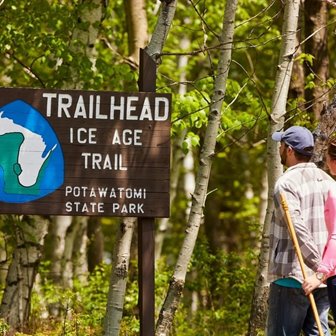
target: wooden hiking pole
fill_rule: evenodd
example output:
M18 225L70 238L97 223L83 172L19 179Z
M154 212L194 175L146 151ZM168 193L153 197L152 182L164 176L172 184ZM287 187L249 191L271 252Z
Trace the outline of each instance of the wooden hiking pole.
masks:
M304 263L302 255L297 238L296 234L290 215L288 208L288 206L285 195L282 193L280 193L281 201L282 206L285 213L286 222L288 227L289 232L292 239L297 256L299 260L300 265L304 280L305 278L306 280L306 273L304 265ZM313 312L319 333L320 336L324 336L324 335L321 324L316 305L314 297L312 293L310 293L308 297L309 297L310 302Z

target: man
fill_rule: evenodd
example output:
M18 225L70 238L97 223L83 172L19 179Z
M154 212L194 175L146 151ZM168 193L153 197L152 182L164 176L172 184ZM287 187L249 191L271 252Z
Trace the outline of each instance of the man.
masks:
M305 336L319 335L309 300L302 288L303 277L299 262L291 239L288 231L285 216L281 204L280 193L284 194L288 204L288 208L298 240L304 261L307 267L306 272L309 277L316 272L321 260L321 255L327 239L327 231L324 219L324 205L330 185L336 182L328 174L309 161L313 153L314 143L313 135L308 129L298 126L292 126L284 132L275 132L272 136L273 140L280 142L280 147L279 151L282 164L288 168L275 184L274 199L275 208L273 213L270 236L269 279L271 283L269 297L269 310L267 328L267 336L298 336L302 330ZM324 285L314 291L314 296L324 334L326 336L330 335L328 327L328 316L329 304L327 290Z

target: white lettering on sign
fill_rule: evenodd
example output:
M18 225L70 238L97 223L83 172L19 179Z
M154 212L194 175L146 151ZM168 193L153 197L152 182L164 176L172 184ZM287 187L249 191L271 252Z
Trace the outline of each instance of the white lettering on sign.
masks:
M138 129L134 130L126 129L122 131L120 135L119 132L121 131L116 130L115 129L114 134L112 140L112 144L115 145L128 145L141 146L142 144L141 140L142 130Z
M66 212L86 213L91 212L104 213L104 203L98 202L100 203L92 202L73 202L67 201L65 205ZM119 211L122 214L140 214L138 213L144 214L144 208L143 210L144 204L142 203L130 203L121 205L117 203L112 203L112 212L115 213Z
M97 144L96 137L97 128L88 128L90 129L83 128L73 129L75 128L70 128L69 133L70 143L89 144Z
M143 206L145 204L141 203L141 204L136 203L132 203L128 204L123 204L121 209L121 213L126 214L133 214L144 213Z
M143 208L144 204L142 203L132 203L124 204L120 205L119 203L112 203L112 212L115 213L119 212L123 214L135 214L144 213L144 209Z
M131 214L144 214L144 203L139 203L133 202L137 199L146 199L146 189L142 188L129 188L119 187L117 188L103 187L71 186L67 185L65 188L65 197L74 199L65 203L65 208L66 212L71 213L75 212L84 214L94 212L103 214L107 205L104 203L104 199L122 199L122 203L114 202L109 204L109 209L112 213ZM90 198L94 199L99 198L100 203L94 201L90 202ZM86 199L84 201L75 200L81 197ZM127 200L131 201L129 204Z
M93 202L66 202L65 207L67 212L75 212L84 213L93 212L104 213L104 203L100 202L99 203Z
M88 197L92 198L93 197L106 198L110 198L141 199L146 199L147 195L146 192L147 192L145 188L138 188L140 189L132 188L126 188L122 187L116 188L103 187L99 187L93 188L95 187L81 186L71 186L67 185L65 188L65 196L67 197L72 196L76 198L81 197Z
M85 153L81 153L81 155L84 159L84 169L111 170L128 170L128 168L123 166L122 154L114 154L112 157L108 154L104 155L100 153L93 153L83 152Z
M93 119L104 120L108 119L113 120L126 120L141 121L145 120L152 121L164 121L168 120L169 114L169 100L165 97L152 97L153 101L150 101L149 97L145 97L143 102L140 105L138 96L120 96L119 103L116 101L116 96L111 96L109 102L105 104L102 103L100 95L90 95L87 97L80 95L75 100L70 94L60 93L43 93L42 97L46 99L46 116L50 117L55 114L59 118L74 118Z

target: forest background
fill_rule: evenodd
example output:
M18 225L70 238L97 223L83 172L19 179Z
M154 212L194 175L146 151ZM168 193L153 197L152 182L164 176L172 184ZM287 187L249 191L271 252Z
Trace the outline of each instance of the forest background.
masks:
M286 15L285 7L296 7L299 1L240 0L234 9L234 36L232 45L223 43L223 18L230 5L223 1L155 1L135 0L123 1L73 0L53 1L1 0L0 5L1 30L0 35L0 86L69 89L104 90L128 92L138 91L138 76L139 48L150 50L159 27L165 27L160 48L150 56L157 62L157 92L172 94L172 133L171 218L156 221L155 305L158 317L170 285L186 236L197 225L197 243L190 247L191 260L186 260L188 267L177 305L168 324L170 335L262 335L265 318L265 261L262 256L267 255L267 227L272 207L270 178L275 162L278 170L282 168L277 158L271 156L268 141L270 130L297 124L316 130L323 113L333 100L335 81L335 7L332 1L309 0L301 3L295 34L295 54L282 55L287 36L283 32L284 23L294 19ZM1 215L0 220L0 279L2 294L0 331L5 335L139 335L136 219ZM215 149L211 156L211 173L199 223L191 226L188 219L197 184L197 173L201 170L203 149L210 121L212 99L218 90L225 93L220 105L220 117ZM274 118L275 92L280 91L277 80L281 55L291 62L289 89L285 92L286 104L280 112L279 122ZM227 50L231 51L225 86L215 91L221 58ZM116 300L117 310L124 315L111 326L106 320L115 304L111 301ZM110 287L116 276L122 298L110 297ZM118 263L121 253L125 257ZM158 329L162 320L158 319Z

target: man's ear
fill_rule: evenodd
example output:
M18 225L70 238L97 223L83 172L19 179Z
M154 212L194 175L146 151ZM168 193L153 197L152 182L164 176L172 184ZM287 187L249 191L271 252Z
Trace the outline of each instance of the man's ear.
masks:
M294 152L293 148L291 146L287 146L288 149L291 153Z

